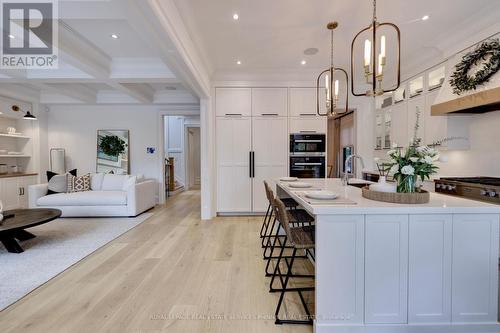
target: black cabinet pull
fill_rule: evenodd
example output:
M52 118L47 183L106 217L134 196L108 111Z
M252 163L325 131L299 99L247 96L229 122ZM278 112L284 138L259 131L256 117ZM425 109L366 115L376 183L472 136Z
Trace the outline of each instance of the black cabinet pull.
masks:
M252 178L252 161L253 163L252 159L253 157L252 155L252 151L249 151L249 178Z
M255 153L256 152L252 151L252 176L250 177L255 178Z

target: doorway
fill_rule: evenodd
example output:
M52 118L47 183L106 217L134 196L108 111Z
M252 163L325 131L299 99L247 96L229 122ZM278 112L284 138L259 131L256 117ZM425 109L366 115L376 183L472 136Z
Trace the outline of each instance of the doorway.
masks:
M187 185L187 190L196 189L200 189L201 179L201 163L200 140L200 127L196 127L188 126L186 131L187 139L186 155L187 157L186 163Z

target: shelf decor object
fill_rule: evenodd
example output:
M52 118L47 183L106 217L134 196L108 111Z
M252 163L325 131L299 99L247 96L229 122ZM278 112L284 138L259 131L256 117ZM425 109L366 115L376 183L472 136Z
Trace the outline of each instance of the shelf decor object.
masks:
M404 193L399 193L383 192L375 191L371 190L368 186L362 188L362 197L372 200L392 203L405 204L424 204L429 202L430 198L430 193L422 189L420 192Z
M493 39L482 43L474 50L464 55L461 61L457 64L449 82L453 89L453 93L460 95L465 92L475 90L479 86L489 81L492 76L500 70L500 43L499 39ZM474 66L475 67L480 68L472 75L468 74Z
M386 22L382 23L377 21L376 10L376 0L373 0L373 14L372 23L367 27L358 32L355 36L351 44L351 91L354 96L377 96L385 93L394 91L399 88L401 79L400 66L400 48L401 40L399 27L395 24ZM386 68L387 61L386 40L389 35L380 35L380 47L378 47L377 39L379 38L380 30L384 31L387 27L387 32L392 31L395 33L395 53L396 57L395 62L395 68L388 70L396 73L396 82L391 86L387 85L384 79L384 74L388 72ZM364 70L363 75L357 75L355 63L355 44L366 34L371 35L364 42L364 49L363 66ZM362 86L366 83L372 87L365 92L356 92L354 86ZM356 82L358 77L364 76L366 82ZM378 55L376 51L381 51Z
M344 113L348 112L348 84L349 80L347 71L341 68L335 67L333 63L333 32L338 26L338 22L334 21L327 24L327 29L329 29L331 33L331 48L330 67L319 74L317 78L316 91L317 114L321 116L333 116L339 113ZM346 88L345 93L345 108L341 111L337 110L339 99L339 89L340 81L334 77L336 73L339 73L345 77L345 84ZM322 89L321 84L324 78L326 98L325 100L326 108L326 113L321 113L320 110L320 89Z

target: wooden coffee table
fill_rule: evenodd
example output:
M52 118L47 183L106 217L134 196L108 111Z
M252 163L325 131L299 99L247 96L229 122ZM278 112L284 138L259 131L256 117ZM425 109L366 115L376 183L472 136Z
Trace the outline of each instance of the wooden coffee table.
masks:
M37 237L25 229L49 222L54 220L61 216L61 211L57 209L18 209L16 210L4 211L3 214L6 218L0 222L0 240L7 250L12 253L21 253L24 251L17 241L23 241ZM14 214L14 216L9 218L8 216Z

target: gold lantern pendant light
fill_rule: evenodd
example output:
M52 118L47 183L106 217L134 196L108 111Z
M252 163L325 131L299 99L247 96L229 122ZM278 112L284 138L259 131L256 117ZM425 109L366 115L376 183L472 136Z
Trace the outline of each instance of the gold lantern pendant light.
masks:
M339 100L339 80L335 80L335 74L338 72L345 76L346 93L345 102L345 111L339 113L343 113L348 111L348 73L343 69L334 67L333 62L333 30L338 27L338 22L332 22L328 23L327 27L331 32L331 59L330 67L319 74L317 81L316 91L317 103L317 114L321 116L333 116L337 114L337 107ZM326 97L324 101L326 105L326 113L321 113L320 111L321 107L320 94L322 78L324 78L325 86L325 91Z
M371 25L358 32L353 39L351 46L351 91L354 96L375 96L394 91L399 88L400 84L400 29L394 23L381 23L377 21L376 10L376 0L373 0L373 17ZM397 80L396 84L393 88L385 89L382 84L383 82L386 63L386 35L380 36L380 52L377 57L377 31L383 26L395 29L397 40L397 57L396 61L397 67ZM355 81L354 70L355 69L354 58L354 46L357 39L360 35L367 31L371 31L371 40L367 39L364 42L364 61L363 66L366 83L371 85L371 90L361 93L354 90Z

